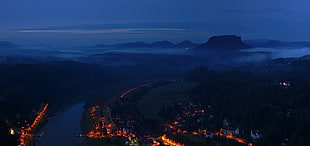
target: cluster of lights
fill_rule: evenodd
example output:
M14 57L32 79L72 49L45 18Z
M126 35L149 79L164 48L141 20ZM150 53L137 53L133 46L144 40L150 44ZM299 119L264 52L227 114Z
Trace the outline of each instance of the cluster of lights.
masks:
M249 146L252 146L254 144L246 142L246 140L241 138L238 138L234 136L231 134L226 134L228 135L223 134L222 130L223 131L222 127L220 130L220 132L216 132L215 135L223 136L227 138L227 139L231 139L234 140L239 143L246 144Z
M43 118L46 114L48 106L48 104L46 104L43 108L38 114L35 119L33 123L28 127L27 128L23 127L20 129L20 133L19 144L18 146L26 146L26 143L27 139L31 139L32 135L31 132L33 132L33 131L38 125L42 120ZM15 131L12 128L13 132ZM10 132L12 132L11 130Z
M254 144L246 142L246 140L241 138L237 138L231 134L226 135L222 133L223 129L220 129L220 132L213 133L216 135L223 136L227 138L227 139L231 139L239 143L246 144L249 146L251 146ZM185 130L181 130L181 129L174 126L175 125L179 124L178 120L171 123L173 124L167 124L166 127L171 128L169 129L173 130L172 134L181 133L189 133L189 132ZM166 135L163 135L161 138L164 143L165 144L169 145L178 146L177 144L181 145L180 146L183 144L176 143L169 139L167 141ZM193 131L190 133L194 135L198 135L200 134L205 135L207 134L207 130L200 130L199 132ZM189 116L187 117L193 117L197 115L194 113L192 114L188 113L187 113L185 114ZM203 109L199 110L198 109L197 113L203 113L206 111ZM207 107L210 108L210 106ZM172 143L169 143L170 142Z
M161 140L163 141L163 144L173 146L186 146L183 144L181 144L169 139L168 139L166 135L162 135L164 136L161 136Z
M128 130L122 129L116 130L112 130L114 126L115 127L112 123L108 123L104 117L97 118L95 113L98 108L100 108L100 106L95 106L91 108L91 110L90 114L93 121L99 121L96 119L100 119L100 123L102 124L96 124L99 122L94 122L94 128L92 131L88 132L87 137L92 138L103 138L107 137L110 138L119 136L129 138L127 139L135 141L136 135L127 131ZM103 130L104 129L106 130ZM103 132L104 131L106 132Z

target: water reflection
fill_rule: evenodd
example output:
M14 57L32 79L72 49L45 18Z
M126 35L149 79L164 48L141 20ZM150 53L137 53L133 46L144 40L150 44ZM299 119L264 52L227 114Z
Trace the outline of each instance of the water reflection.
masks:
M72 146L76 146L79 139L74 136L81 133L80 124L80 122L83 110L84 103L79 103L77 104L72 106L68 108L63 112L60 112L53 116L51 120L42 128L40 132L44 132L46 134L45 135L40 141L35 144L38 146L53 146L57 145Z

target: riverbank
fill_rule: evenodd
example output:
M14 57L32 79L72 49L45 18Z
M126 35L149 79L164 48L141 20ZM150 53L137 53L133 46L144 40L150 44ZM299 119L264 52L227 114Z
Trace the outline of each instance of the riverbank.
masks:
M74 145L81 145L82 139L75 136L81 134L82 134L81 126L82 118L83 113L85 113L84 109L94 104L102 103L103 104L109 104L113 102L118 98L121 93L125 91L130 87L141 82L135 81L126 81L126 82L110 84L109 86L104 86L93 88L95 87L85 89L78 91L73 92L69 95L69 98L64 99L63 102L53 106L52 109L49 110L51 119L44 124L37 133L44 133L44 137L39 140L35 145L41 146L45 146L64 145L69 146Z

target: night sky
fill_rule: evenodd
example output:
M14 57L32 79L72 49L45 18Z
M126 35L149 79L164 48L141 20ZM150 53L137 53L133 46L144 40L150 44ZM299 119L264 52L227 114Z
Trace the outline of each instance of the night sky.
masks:
M103 43L109 44L136 41L144 41L149 42L161 40L168 40L174 42L178 42L184 40L188 40L199 43L207 41L209 37L214 35L233 34L241 36L244 39L271 39L287 41L310 41L310 1L306 0L208 0L0 0L0 40L10 41L19 44L37 44L42 43L62 45L85 45Z

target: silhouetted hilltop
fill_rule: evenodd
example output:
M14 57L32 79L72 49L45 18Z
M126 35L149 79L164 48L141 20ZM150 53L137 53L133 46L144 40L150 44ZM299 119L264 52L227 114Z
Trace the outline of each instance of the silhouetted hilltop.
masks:
M266 43L262 45L265 47L277 47L285 45L283 42L275 40L270 40Z
M108 47L108 45L103 44L99 44L91 47L96 48L101 48Z
M210 38L207 42L197 47L197 49L210 49L227 50L236 50L249 48L252 47L248 45L243 43L241 40L241 37L233 35L224 35L220 36L214 36Z
M158 41L156 42L155 42L149 45L152 47L157 48L174 48L175 46L176 45L168 41Z
M247 41L243 41L247 44L251 45L253 47L268 48L285 47L310 47L310 43L306 41L295 41L291 42L287 41L271 40L245 40Z
M0 41L0 53L1 57L8 56L16 55L25 54L24 50L17 47L18 46L13 43L6 41ZM0 62L3 62L3 59L1 59Z
M122 48L194 48L198 46L200 44L196 44L189 41L183 41L179 43L175 44L168 41L159 41L151 43L139 42L132 42L120 44L109 45L101 44L92 47L97 48L111 47Z
M126 43L113 45L114 47L127 48L141 48L148 47L148 44L144 42L129 42L131 43Z
M16 48L17 46L13 43L6 41L0 41L0 48Z
M310 60L310 55L307 55L300 57L300 59L305 59Z
M276 47L280 47L290 45L287 43L276 40L260 40L262 41L258 40L250 40L245 42L248 44L249 44L254 47L261 47L265 48Z
M176 45L176 46L182 48L180 47L189 48L194 48L200 45L198 44L196 44L192 42L188 41L183 41L177 44Z

